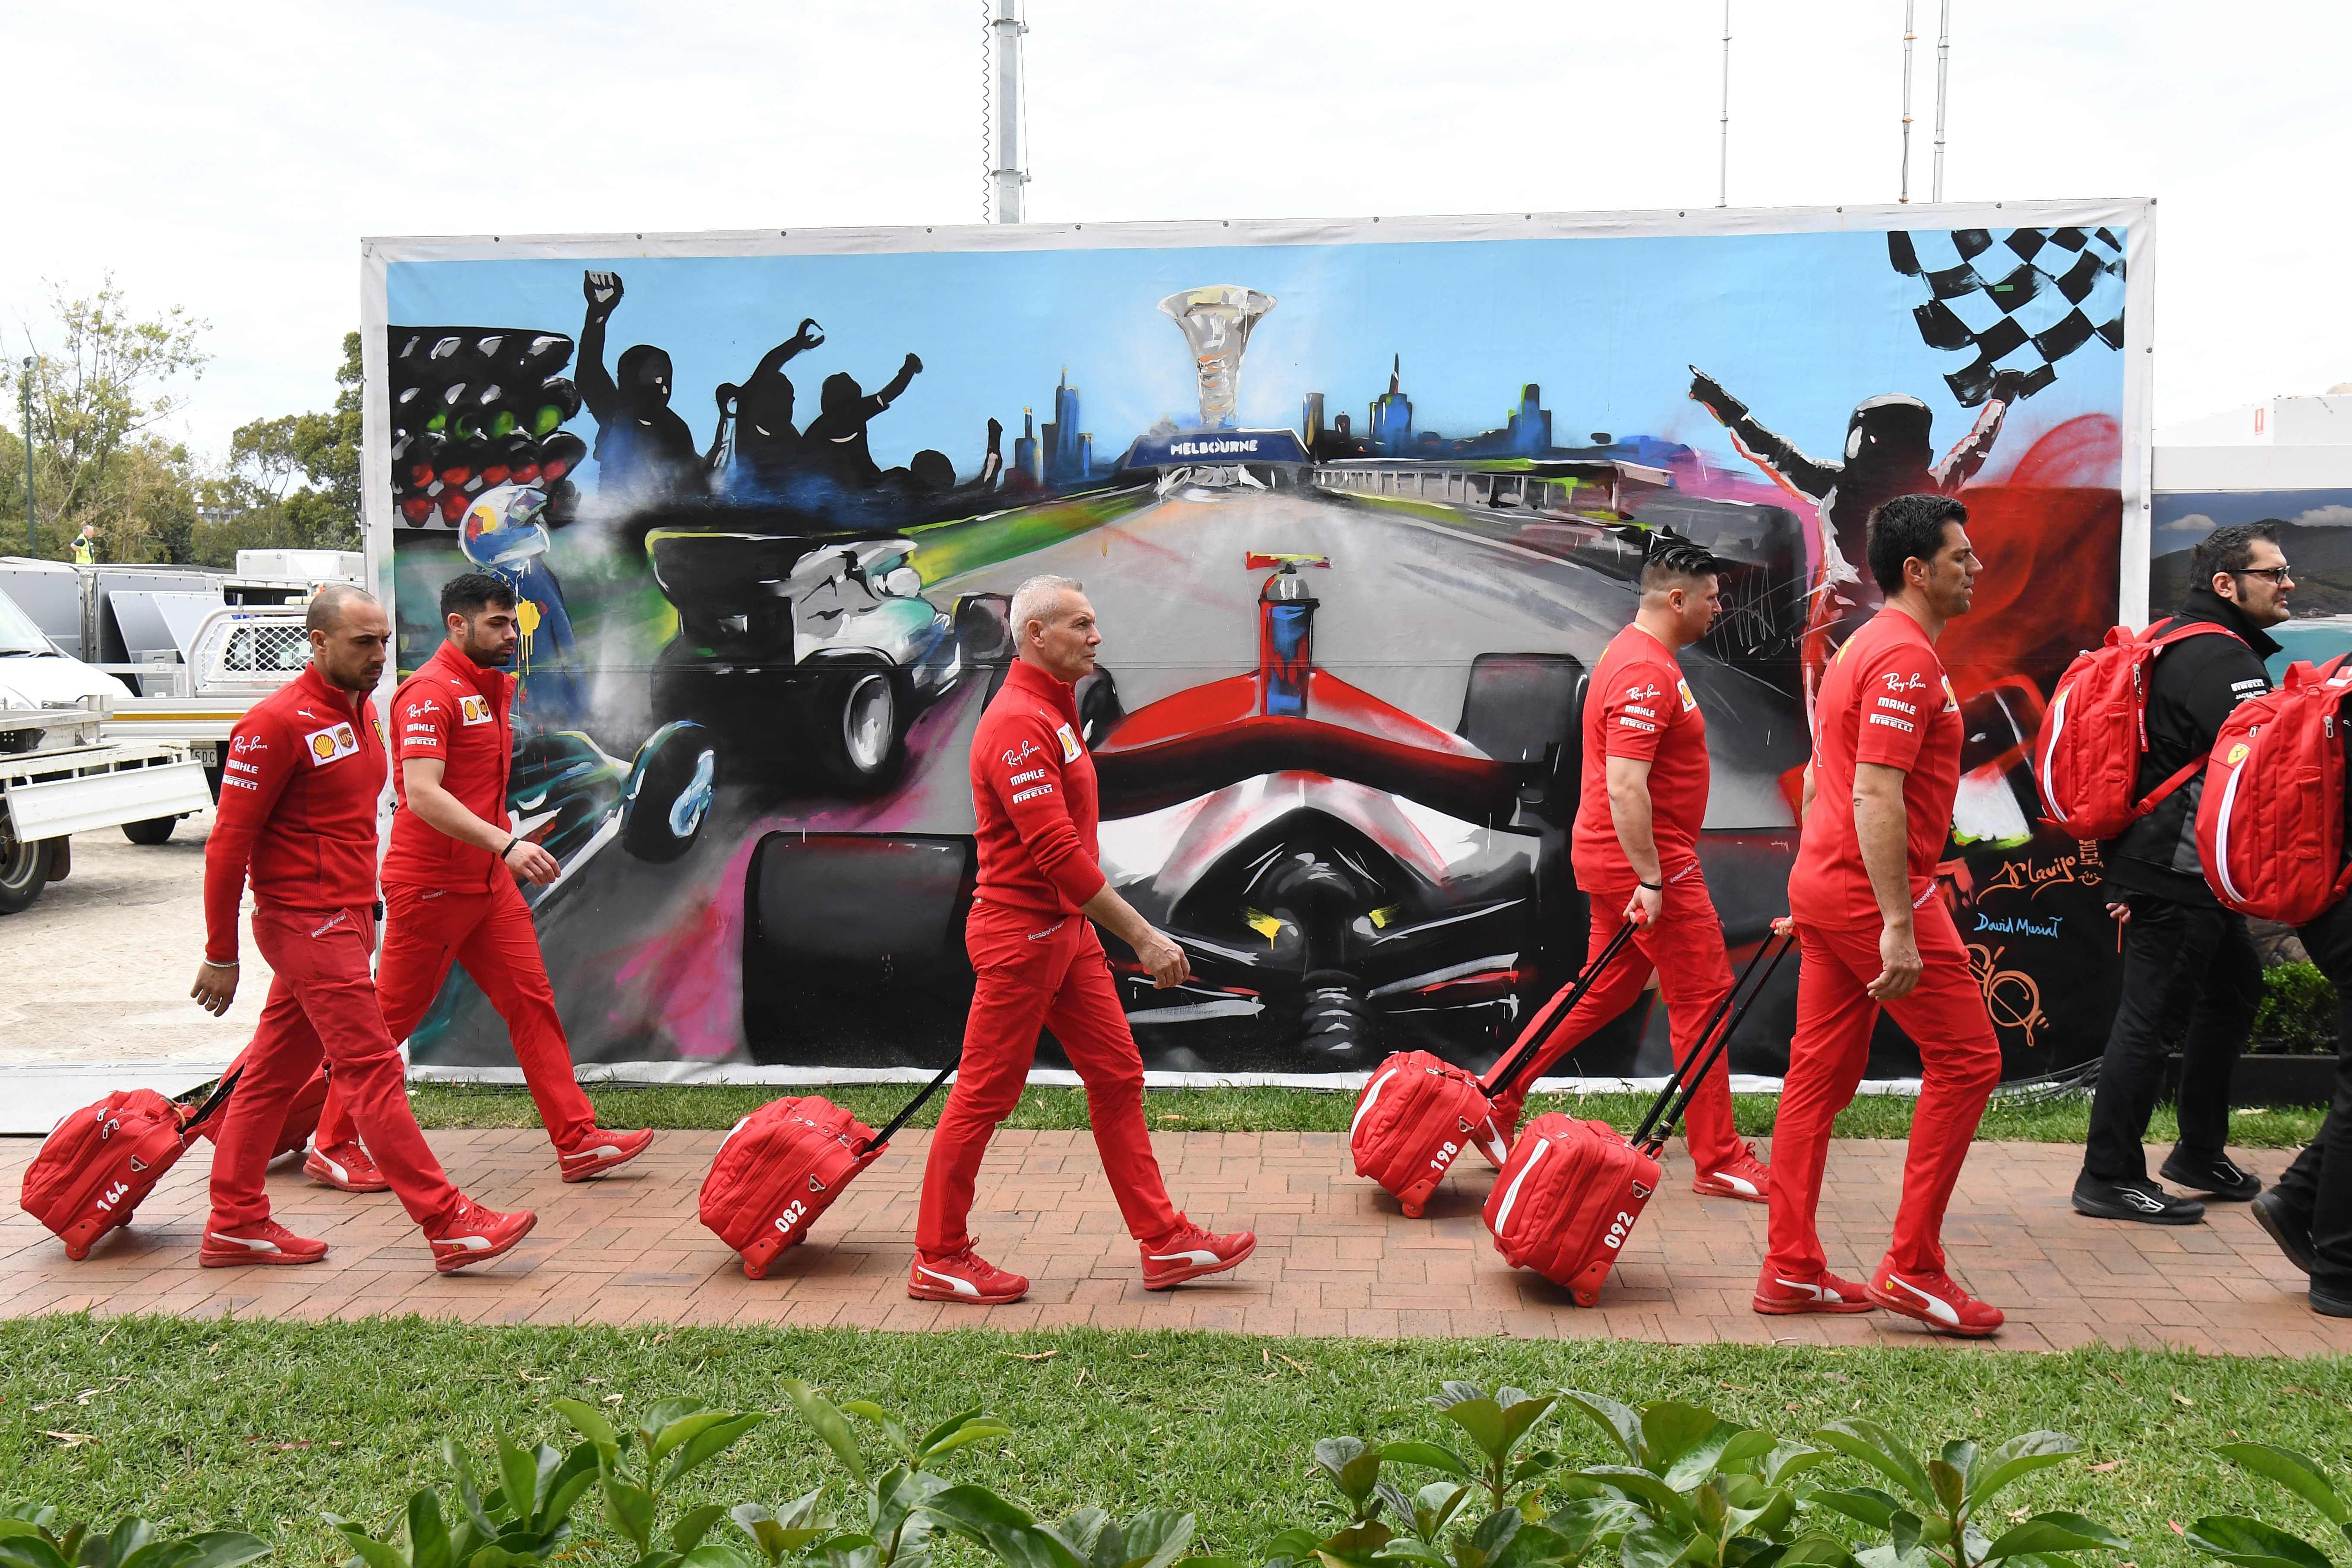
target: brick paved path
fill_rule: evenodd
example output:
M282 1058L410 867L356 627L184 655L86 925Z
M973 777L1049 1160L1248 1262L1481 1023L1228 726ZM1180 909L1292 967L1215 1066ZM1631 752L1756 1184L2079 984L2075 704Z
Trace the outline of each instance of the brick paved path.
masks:
M1258 1255L1234 1274L1160 1295L1146 1293L1090 1142L1082 1133L1002 1132L979 1189L973 1228L986 1256L1034 1278L1026 1302L986 1310L910 1301L903 1295L926 1133L906 1132L766 1281L749 1281L696 1218L696 1193L719 1134L672 1131L633 1166L598 1183L563 1187L540 1132L482 1131L432 1134L456 1180L486 1203L538 1208L540 1227L515 1253L478 1273L440 1278L390 1194L354 1198L312 1184L289 1166L270 1178L279 1218L335 1246L325 1263L298 1269L200 1269L194 1263L210 1146L200 1144L147 1200L131 1232L114 1234L82 1264L20 1212L0 1221L0 1315L79 1310L313 1319L412 1312L483 1322L774 1322L915 1330L977 1324L1013 1330L1081 1323L1303 1335L1612 1337L1668 1342L1927 1342L1917 1325L1883 1312L1835 1319L1759 1318L1748 1310L1764 1230L1760 1207L1691 1195L1680 1151L1595 1310L1580 1310L1549 1283L1501 1264L1477 1215L1493 1173L1469 1156L1420 1222L1346 1170L1344 1141L1329 1133L1160 1133L1153 1140L1177 1200L1202 1224L1257 1229ZM2352 1352L2352 1324L2310 1314L2297 1276L2238 1205L2216 1205L2210 1225L2176 1229L2088 1222L2066 1206L2079 1151L2058 1145L1978 1144L1946 1230L1956 1273L2011 1315L1999 1347L2038 1350L2104 1342L2252 1354ZM1900 1174L1900 1144L1854 1141L1834 1147L1822 1224L1833 1268L1860 1274L1882 1251ZM0 1184L13 1193L37 1143L0 1141ZM2270 1178L2287 1156L2265 1152L2237 1156Z

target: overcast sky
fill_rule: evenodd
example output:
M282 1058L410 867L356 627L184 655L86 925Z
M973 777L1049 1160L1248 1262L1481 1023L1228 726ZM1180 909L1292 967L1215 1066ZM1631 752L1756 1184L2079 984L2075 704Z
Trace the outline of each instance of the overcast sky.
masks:
M122 1L108 5L0 7L0 79L14 132L0 237L0 342L11 363L46 321L47 283L86 290L110 268L136 311L179 304L210 321L213 364L190 393L184 434L209 456L244 419L326 405L341 333L357 324L360 235L683 230L978 220L982 0L858 0L858 4L243 4L229 9ZM1722 20L1720 1L1293 5L1282 0L1029 0L1031 218L1057 221L1701 206L1716 200ZM2342 257L2350 250L2352 6L2290 2L2218 9L2208 0L1954 0L1946 195L1957 200L2147 195L2158 197L2156 334L2159 422L2352 379L2352 314L2340 303ZM1734 0L1729 199L1739 206L1893 200L1897 191L1903 14L1900 0ZM1937 0L1919 0L1911 191L1924 201L1931 177Z

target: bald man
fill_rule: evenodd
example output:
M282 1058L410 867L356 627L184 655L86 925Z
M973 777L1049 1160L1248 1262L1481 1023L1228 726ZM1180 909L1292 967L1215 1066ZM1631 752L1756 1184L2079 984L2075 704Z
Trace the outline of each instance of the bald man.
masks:
M198 1253L201 1266L299 1265L320 1261L328 1244L296 1235L273 1219L262 1181L293 1095L325 1058L353 1121L407 1213L425 1231L438 1271L447 1272L503 1255L534 1226L531 1212L500 1213L473 1203L449 1183L420 1131L406 1100L403 1062L384 1023L370 967L378 922L377 808L387 777L384 740L369 696L385 666L391 625L374 597L340 584L321 590L308 611L311 660L299 676L252 709L232 731L215 826L205 846L206 948L191 995L213 1015L226 1014L238 987L238 906L248 877L255 895L254 934L275 978L215 1141L209 1215Z
M1255 1250L1254 1233L1211 1234L1172 1206L1150 1142L1142 1105L1143 1066L1092 921L1126 942L1160 989L1184 983L1190 965L1179 945L1153 928L1108 884L1098 865L1097 784L1092 761L1080 739L1074 685L1093 669L1101 637L1082 585L1066 577L1036 576L1020 585L1009 607L1019 656L976 727L969 766L977 826L977 889L967 925L967 947L977 978L955 1084L929 1148L908 1290L914 1299L982 1306L1020 1300L1029 1281L979 1257L967 1226L979 1169L993 1130L1018 1102L1044 1027L1050 1027L1086 1087L1093 1138L1127 1226L1139 1244L1143 1288L1154 1291L1236 1267Z

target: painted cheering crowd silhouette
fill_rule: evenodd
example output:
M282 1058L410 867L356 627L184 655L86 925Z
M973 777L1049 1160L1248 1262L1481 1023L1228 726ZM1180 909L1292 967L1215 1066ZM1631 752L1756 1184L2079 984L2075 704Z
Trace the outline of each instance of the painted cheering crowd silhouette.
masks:
M791 359L825 342L819 324L804 318L793 336L770 349L741 384L723 383L715 387L717 418L709 446L698 451L687 421L671 406L674 365L666 350L642 343L623 350L613 373L605 367L605 329L625 292L617 273L593 270L583 274L586 315L579 343L576 382L598 428L593 447L601 489L650 506L709 498L738 502L821 505L848 497L930 507L993 491L1003 466L1000 421L989 420L987 447L977 479L959 486L951 460L934 448L919 451L905 467L882 469L871 455L867 426L904 392L924 365L909 352L892 379L870 395L848 373L835 373L823 382L818 414L803 428L795 429L795 388L783 371Z

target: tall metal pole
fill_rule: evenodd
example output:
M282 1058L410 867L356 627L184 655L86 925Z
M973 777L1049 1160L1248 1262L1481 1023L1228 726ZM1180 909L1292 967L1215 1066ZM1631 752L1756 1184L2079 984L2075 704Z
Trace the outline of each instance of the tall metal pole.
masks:
M1722 99L1720 130L1718 207L1727 206L1727 164L1729 103L1729 77L1731 56L1731 0L1725 0L1723 46Z
M1949 43L1950 0L1941 0L1938 50L1934 158L1931 199L1939 204L1943 201L1946 133L1946 114Z
M1902 85L1901 169L1898 201L1907 205L1909 149L1913 117L1911 111L1916 0L1906 0Z
M1003 224L1023 222L1023 188L1029 180L1023 163L1022 127L1021 37L1029 30L1018 15L1019 0L998 0L991 24L993 89L993 157L990 174L992 189L992 219Z
M31 558L38 559L33 463L32 377L36 363L35 356L27 355L22 361L21 402L24 434L23 457L25 468L27 538L26 554Z

